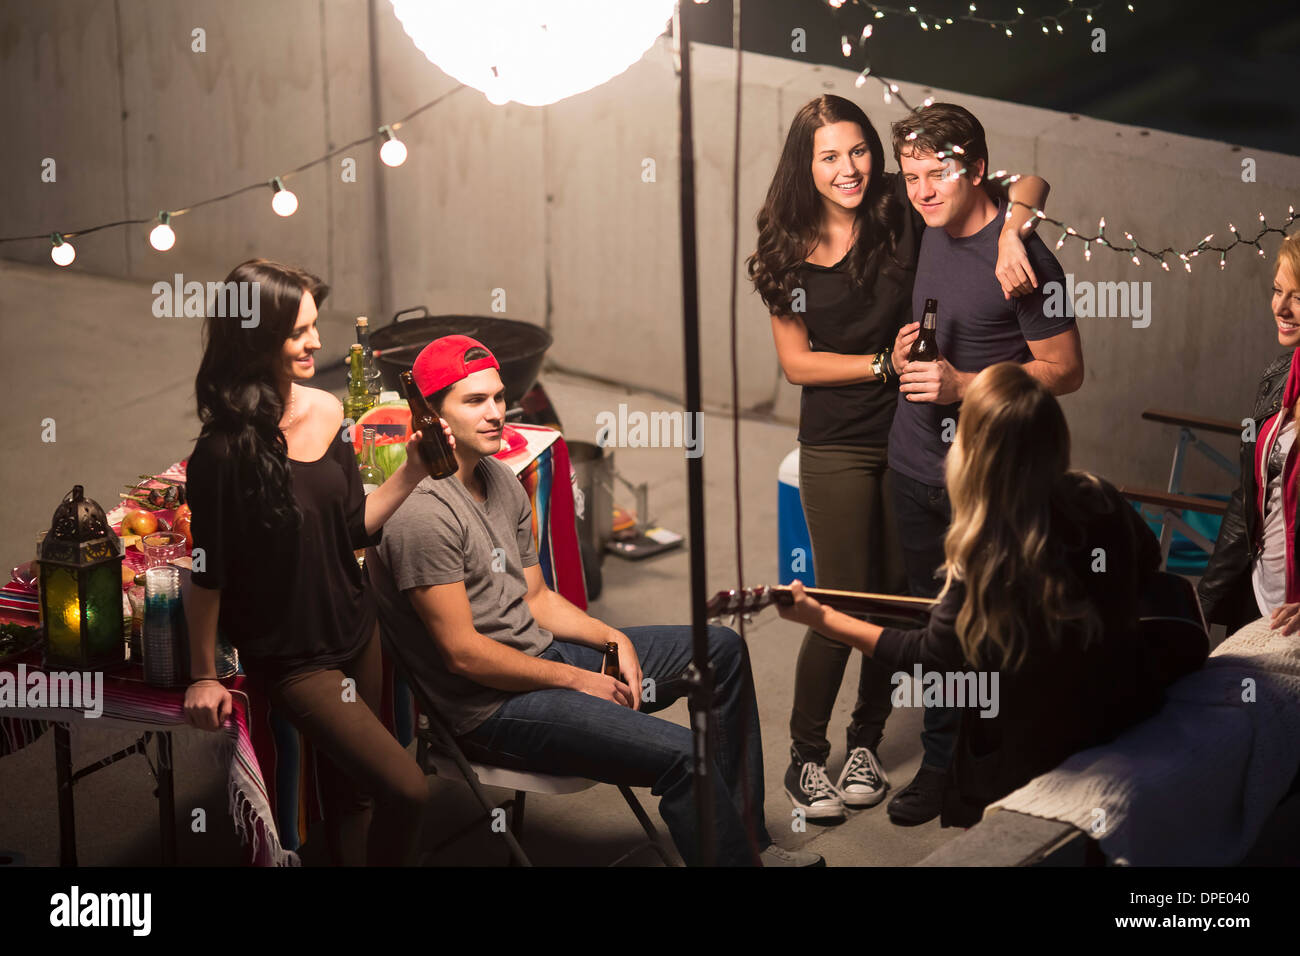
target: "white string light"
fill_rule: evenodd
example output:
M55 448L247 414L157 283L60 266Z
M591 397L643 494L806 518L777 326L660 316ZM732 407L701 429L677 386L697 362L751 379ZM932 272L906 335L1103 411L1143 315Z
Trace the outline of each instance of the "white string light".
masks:
M58 266L65 267L71 264L75 258L75 250L71 243L65 240L62 235L55 233L51 235L51 258Z
M155 250L164 252L170 250L175 244L176 236L170 224L170 213L161 210L158 217L159 222L151 231L149 237L150 244Z
M380 148L380 158L388 167L397 167L402 165L407 157L407 149L404 143L396 137L391 126L384 126L379 128L379 133L385 138Z
M270 185L273 189L272 206L274 212L281 217L291 216L298 208L298 200L295 194L284 186L281 178L277 176L270 181Z

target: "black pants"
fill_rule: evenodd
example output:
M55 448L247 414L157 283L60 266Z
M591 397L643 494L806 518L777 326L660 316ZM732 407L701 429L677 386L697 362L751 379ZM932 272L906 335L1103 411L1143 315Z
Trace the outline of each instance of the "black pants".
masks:
M901 544L909 591L915 597L935 597L943 586L937 571L945 563L944 536L951 521L951 508L946 488L926 485L890 468L888 472L894 513ZM955 708L926 707L924 716L923 745L923 765L942 770L949 766L955 747L960 715Z
M900 594L906 582L889 502L886 446L801 445L800 456L800 492L813 550L813 565L818 587ZM795 692L790 724L794 760L825 764L831 750L826 731L852 648L808 629L801 647L795 671ZM878 747L891 709L891 669L862 654L856 702L847 734L847 747ZM872 619L876 623L890 625L889 619Z

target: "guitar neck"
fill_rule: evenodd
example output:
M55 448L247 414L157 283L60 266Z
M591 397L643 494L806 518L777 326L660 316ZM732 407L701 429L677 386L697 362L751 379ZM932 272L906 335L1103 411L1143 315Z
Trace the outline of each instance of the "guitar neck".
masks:
M814 587L804 589L808 595L818 601L838 610L853 613L890 613L925 619L938 601L933 599L840 590ZM793 604L793 593L789 587L772 587L770 591L775 602L784 605Z

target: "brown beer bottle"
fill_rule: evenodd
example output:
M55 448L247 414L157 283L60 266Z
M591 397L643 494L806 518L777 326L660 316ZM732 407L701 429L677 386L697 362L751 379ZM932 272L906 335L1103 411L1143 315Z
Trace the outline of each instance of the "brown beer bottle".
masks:
M449 478L458 471L459 465L443 431L439 418L433 411L416 384L411 371L403 371L400 376L411 411L411 431L422 431L422 437L417 447L433 479Z
M616 642L606 642L605 646L602 673L620 680L619 658L618 653L618 646Z
M925 302L924 315L917 339L912 344L909 356L909 361L920 362L934 362L939 360L940 356L936 337L937 315L937 299L927 298Z

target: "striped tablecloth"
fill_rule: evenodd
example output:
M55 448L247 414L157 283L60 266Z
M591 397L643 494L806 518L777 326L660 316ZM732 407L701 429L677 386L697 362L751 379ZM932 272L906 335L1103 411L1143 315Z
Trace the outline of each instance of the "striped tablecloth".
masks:
M225 682L236 702L225 730L229 746L228 785L229 810L253 865L295 865L309 826L323 817L314 751L299 732L270 707L266 696L242 673ZM535 537L543 575L549 585L581 609L588 606L576 528L572 472L566 446L557 430L535 426L513 426L526 438L527 447L501 460L515 472L533 504ZM183 722L183 690L163 690L132 679L106 678L104 686L104 716L89 721L76 711L23 710L25 719L0 717L0 758L39 738L51 721L89 729L90 725L203 734ZM415 738L416 711L412 695L385 655L381 719L405 747ZM10 606L20 589L13 585L0 590L0 618L35 624L37 615ZM184 479L184 461L162 473L162 477ZM127 564L142 566L142 558L129 551ZM114 509L108 516L116 527L123 509ZM29 668L39 663L38 654L29 661Z

